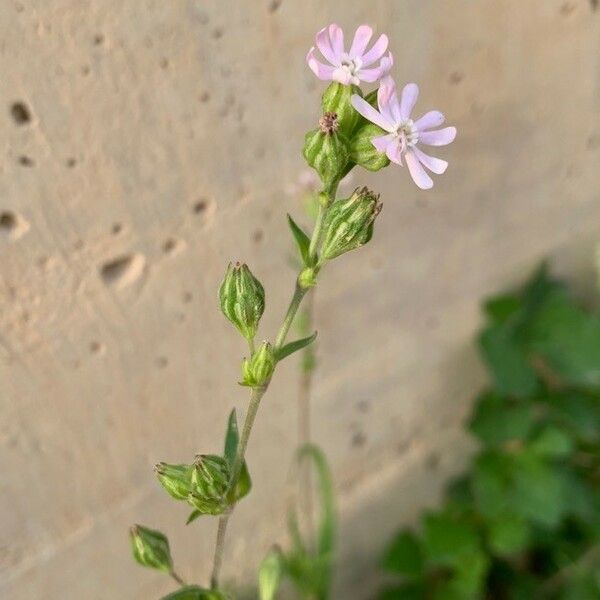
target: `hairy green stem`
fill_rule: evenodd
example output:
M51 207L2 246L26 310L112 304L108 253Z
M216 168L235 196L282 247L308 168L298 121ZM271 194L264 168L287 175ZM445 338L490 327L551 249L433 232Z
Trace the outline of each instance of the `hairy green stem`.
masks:
M232 470L232 486L236 482L242 467L248 442L261 399L268 389L269 382L261 388L253 388L251 394L250 401ZM275 348L279 348L283 345L303 299L309 289L300 286L297 278L295 289L284 319L276 338ZM234 508L233 504L228 511L222 515L219 520L211 580L211 586L214 590L218 587L219 577L222 561L227 527L229 519ZM335 189L328 195L326 204L321 203L309 247L309 255L317 258L317 252L320 241L328 207L335 195Z

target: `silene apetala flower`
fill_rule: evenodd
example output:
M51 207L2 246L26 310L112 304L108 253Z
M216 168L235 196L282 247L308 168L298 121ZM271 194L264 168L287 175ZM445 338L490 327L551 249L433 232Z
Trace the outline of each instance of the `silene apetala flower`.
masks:
M306 59L310 68L319 79L335 81L345 85L360 85L361 81L372 83L378 80L387 74L392 67L393 61L391 53L385 55L388 45L388 37L383 33L368 51L366 49L373 35L373 29L367 25L362 25L356 30L350 50L346 53L344 45L344 34L341 28L336 24L332 24L320 30L316 36L316 48L313 46L308 53ZM315 57L317 48L329 64L322 63ZM378 60L380 65L374 67Z
M433 185L433 181L423 167L437 174L445 173L448 165L447 161L433 157L423 152L417 145L442 146L452 143L456 136L456 127L435 128L444 124L445 116L439 111L430 111L414 121L410 116L418 98L419 89L416 84L410 83L405 86L400 100L398 100L395 83L390 76L386 76L381 82L377 95L378 110L357 94L353 95L351 101L355 109L364 117L388 133L372 138L371 142L378 152L386 154L390 161L402 165L402 156L404 156L410 173L416 185L422 189L430 189Z

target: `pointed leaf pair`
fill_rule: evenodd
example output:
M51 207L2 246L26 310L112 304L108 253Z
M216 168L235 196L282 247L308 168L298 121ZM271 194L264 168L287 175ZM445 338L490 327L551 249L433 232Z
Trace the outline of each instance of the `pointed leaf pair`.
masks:
M293 353L298 351L304 348L310 344L315 340L317 336L316 330L312 335L301 339L296 340L285 345L275 350L275 357L277 361L280 361Z
M306 233L300 228L289 214L287 216L290 229L295 240L301 256L303 264L308 267L313 266L313 261L311 261L309 250L310 244L310 239Z

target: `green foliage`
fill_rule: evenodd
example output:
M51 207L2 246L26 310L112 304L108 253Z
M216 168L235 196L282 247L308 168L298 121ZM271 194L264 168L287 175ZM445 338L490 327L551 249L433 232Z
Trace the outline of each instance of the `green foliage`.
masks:
M377 596L378 600L473 599L527 600L536 598L554 600L584 600L600 598L600 317L581 309L568 294L563 285L549 277L546 265L542 265L521 292L496 296L483 304L487 322L479 338L482 355L489 369L493 385L477 398L468 428L481 444L468 473L449 484L443 507L424 516L420 534L402 530L392 539L381 564L387 573L403 578L397 585L389 585Z
M297 513L295 509L291 509L288 515L288 527L291 540L291 548L287 553L275 547L263 561L259 573L260 600L274 600L281 581L285 578L289 579L303 597L318 600L325 600L330 597L330 593L336 526L333 485L330 471L323 452L315 446L308 444L299 449L296 456L298 468L305 461L310 461L316 470L321 512L315 540L305 539L300 529Z
M312 335L294 341L286 344L280 348L276 349L275 354L276 361L280 361L293 353L303 349L313 342L317 336L316 330Z

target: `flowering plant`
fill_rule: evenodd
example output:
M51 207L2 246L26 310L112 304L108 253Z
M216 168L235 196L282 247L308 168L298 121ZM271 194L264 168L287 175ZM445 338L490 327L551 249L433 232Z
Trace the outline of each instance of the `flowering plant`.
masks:
M224 554L227 525L236 505L251 490L251 479L245 459L246 450L261 401L280 362L290 355L309 346L315 340L316 331L288 343L288 336L304 298L316 285L321 271L328 262L369 242L373 235L374 223L381 210L379 196L365 187L358 188L347 198L337 198L339 183L356 165L375 172L393 162L402 165L402 156L416 185L425 190L434 184L424 169L443 174L448 163L423 153L418 144L439 146L451 143L456 135L456 128L433 129L444 123L443 114L433 110L414 122L410 117L418 95L417 85L407 84L399 101L390 73L393 63L387 36L383 35L367 50L374 31L367 25L359 26L346 53L342 28L333 24L316 34L316 47L329 64L319 62L314 46L307 54L308 66L320 80L331 81L322 98L322 113L317 128L306 134L303 155L319 177L318 209L312 233L308 234L288 215L288 221L301 263L288 309L273 342L264 341L256 347L255 338L265 306L265 289L246 264L230 264L219 292L220 309L247 342L249 355L242 361L240 383L250 389L250 398L241 433L238 429L235 409L230 415L222 454L200 454L189 464L158 463L156 470L159 482L171 497L191 507L188 524L203 515L216 515L219 520L210 588L189 584L175 571L166 535L138 524L130 530L134 557L142 565L169 573L180 587L166 598L170 600L219 600L227 597L220 584L220 571ZM275 599L280 569L270 569L268 560L261 572L261 600ZM330 487L322 455L312 447L300 453L313 458L321 475L322 486ZM328 597L327 569L320 563L316 597ZM328 528L322 542L323 560L328 562L333 529ZM379 87L367 94L358 86L362 83L379 83ZM298 560L287 560L289 570L303 572ZM331 505L329 492L326 504Z

